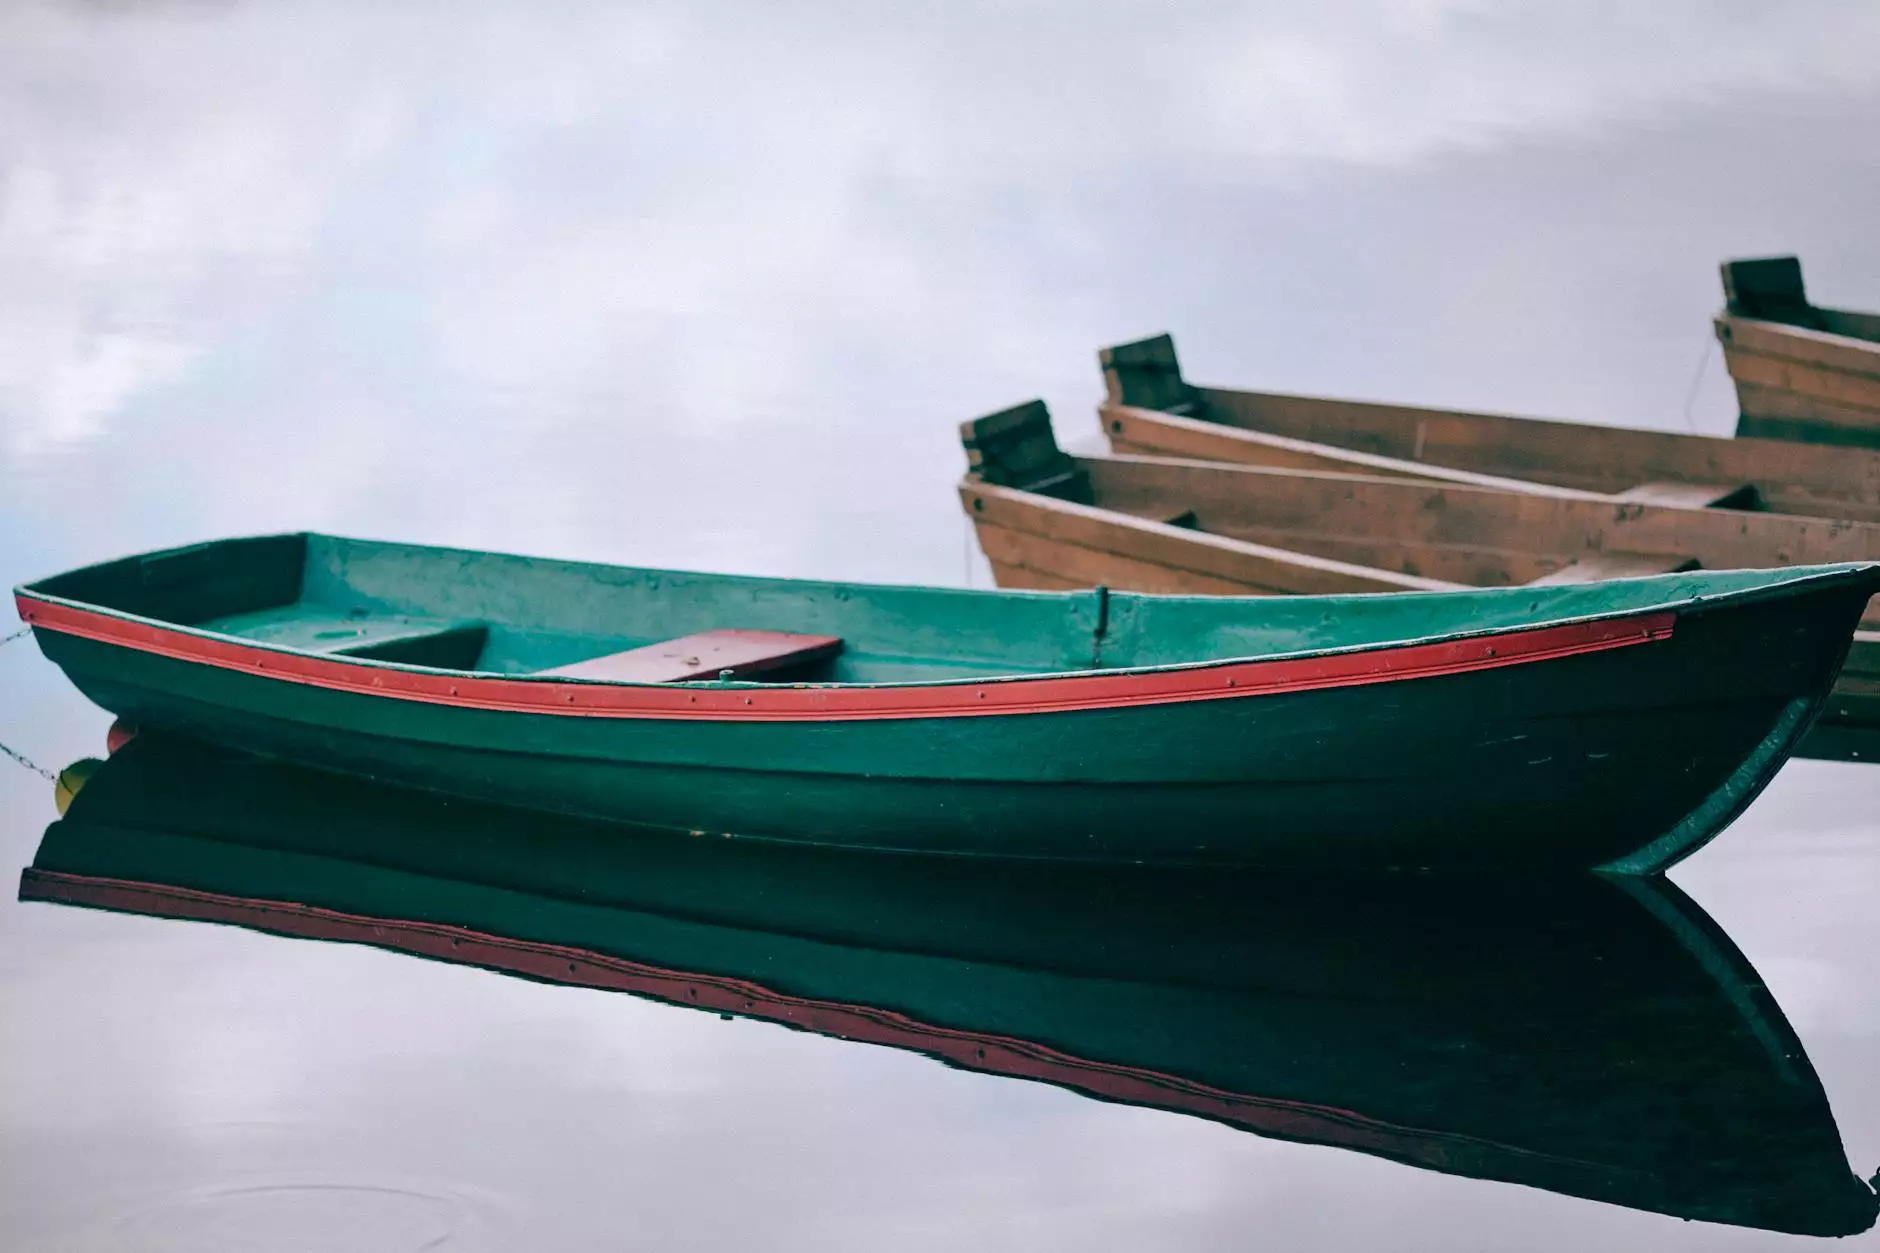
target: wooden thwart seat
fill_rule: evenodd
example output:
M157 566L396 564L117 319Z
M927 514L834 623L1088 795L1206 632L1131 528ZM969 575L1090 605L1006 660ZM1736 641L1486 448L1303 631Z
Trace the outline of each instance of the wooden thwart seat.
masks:
M1589 582L1695 570L1701 568L1697 560L1672 554L1612 552L1586 554L1550 573L1528 582L1525 586L1546 586Z
M795 634L764 630L716 629L598 657L538 673L551 676L638 683L680 682L715 678L727 671L739 679L781 669L802 666L837 656L844 644L840 637Z
M1761 504L1760 493L1754 484L1729 485L1682 482L1649 482L1640 484L1617 493L1618 499L1647 504L1689 508L1717 508L1759 511Z

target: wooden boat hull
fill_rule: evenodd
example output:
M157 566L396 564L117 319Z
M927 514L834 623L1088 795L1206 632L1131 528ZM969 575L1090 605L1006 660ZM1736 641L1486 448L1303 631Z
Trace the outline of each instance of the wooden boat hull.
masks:
M47 605L26 605L44 651L92 701L130 720L296 761L482 799L705 832L832 844L987 855L1300 866L1574 866L1650 872L1676 861L1719 832L1767 782L1817 715L1877 574L1871 567L1822 571L1758 593L1539 633L1489 634L1396 671L1364 671L1364 653L1297 671L1205 671L1193 699L967 716L750 719L606 717L405 699L375 684L446 681L384 668L363 690L150 651L133 638L87 638Z
M1880 447L1880 315L1818 307L1807 301L1799 261L1791 257L1728 262L1722 267L1727 306L1713 324L1739 399L1738 435L1870 448Z
M1184 378L1172 338L1163 335L1101 351L1107 397L1100 411L1103 430L1116 452L1445 482L1556 498L1681 507L1694 514L1686 526L1724 528L1744 510L1869 522L1880 521L1880 450L1823 447L1776 437L1783 432L1742 425L1734 438L1203 386Z
M95 772L21 878L20 897L350 942L915 1051L964 1069L1055 1084L1093 1097L1214 1120L1256 1134L1359 1151L1446 1173L1512 1182L1683 1217L1822 1235L1858 1232L1874 1223L1875 1196L1849 1171L1829 1107L1801 1045L1752 968L1697 906L1664 881L1595 878L1285 882L1264 874L1164 872L861 855L702 841L434 799L146 735Z
M963 502L1000 586L1066 589L1101 585L1147 592L1220 595L1379 592L1548 583L1698 566L1719 569L1880 558L1880 524L1732 510L1694 509L1531 485L1517 491L1481 481L1437 480L1260 464L1126 456L1069 456L1057 448L1041 402L968 423L963 431L974 470L960 488ZM1824 719L1843 729L1880 728L1880 605L1870 605ZM1001 434L983 451L974 430L989 423ZM1213 424L1169 415L1167 423L1202 429ZM1131 410L1152 424L1160 415Z

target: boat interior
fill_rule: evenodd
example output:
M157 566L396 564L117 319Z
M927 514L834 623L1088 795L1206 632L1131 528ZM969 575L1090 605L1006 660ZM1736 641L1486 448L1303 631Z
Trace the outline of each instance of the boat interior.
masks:
M219 541L108 562L27 585L21 592L307 654L475 673L617 682L737 681L839 683L928 682L1183 664L1409 642L1686 605L1692 597L1761 592L1820 573L1801 569L1706 572L1604 583L1388 596L1245 598L1144 596L1109 592L999 592L800 581L639 569L301 534Z
M1485 487L1328 470L1134 456L1073 456L1058 448L1044 403L1036 401L965 423L961 431L972 474L964 488L969 511L985 512L972 498L973 479L1048 499L1086 505L1149 522L1382 572L1457 587L1531 586L1679 572L1880 559L1880 525L1776 514L1727 514L1589 496L1511 493Z

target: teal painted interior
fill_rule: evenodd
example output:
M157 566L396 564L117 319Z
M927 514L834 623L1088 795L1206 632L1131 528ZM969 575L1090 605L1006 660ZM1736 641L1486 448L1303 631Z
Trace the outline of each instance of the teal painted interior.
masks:
M966 590L771 579L631 568L304 534L223 541L97 565L41 581L23 590L286 649L480 673L527 674L702 631L736 627L841 636L845 651L812 673L776 672L779 679L848 683L922 682L1170 665L1431 640L1571 620L1689 607L1707 598L1778 590L1849 566L1687 573L1591 584L1404 594L1237 598Z

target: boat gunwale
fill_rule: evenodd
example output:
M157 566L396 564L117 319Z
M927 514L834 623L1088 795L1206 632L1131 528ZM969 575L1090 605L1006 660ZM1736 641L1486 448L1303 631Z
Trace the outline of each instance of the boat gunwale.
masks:
M1113 415L1142 425L1316 456L1351 468L1303 467L1255 461L1221 460L1186 451L1119 451L1071 454L1077 462L1176 464L1260 475L1384 484L1414 483L1481 495L1510 495L1660 510L1728 518L1745 515L1798 522L1880 528L1880 517L1849 517L1829 511L1811 512L1793 508L1736 509L1713 505L1697 507L1630 498L1619 492L1603 492L1500 473L1371 452L1342 444L1281 434L1261 428L1119 402L1103 402L1097 412L1106 425ZM1810 445L1787 439L1751 436L1721 437L1708 434L1550 419L1428 410L1434 417L1478 418L1629 434L1662 435L1740 447L1773 446L1788 452L1801 447L1840 454L1872 454L1880 462L1880 450L1850 445ZM1315 402L1328 399L1304 394L1239 392L1244 396ZM1419 408L1337 398L1329 403L1410 410ZM1207 392L1231 389L1198 388Z
M123 625L155 635L173 634L198 646L184 649L127 637L123 632L88 630L23 612L32 627L192 663L355 694L496 712L634 719L685 719L705 721L840 721L891 718L1023 715L1231 699L1388 682L1520 665L1670 639L1678 611L1663 609L1430 642L1388 645L1244 661L1229 660L1132 670L1080 671L920 683L789 685L746 682L624 683L545 676L448 671L359 658L334 658L243 642L210 632L183 632L126 616ZM1426 664L1275 678L1263 673L1243 682L1244 672L1378 655L1398 657L1419 650L1454 650L1480 644L1474 655L1435 658ZM203 655L218 648L236 653L267 652L299 664L267 669L264 662ZM384 676L356 677L378 671L392 671L409 680L404 686L386 684ZM1520 638L1527 648L1498 650L1495 642ZM1205 675L1208 685L1168 683ZM79 607L65 611L83 617L91 612ZM1630 630L1597 631L1610 623ZM1568 632L1569 639L1535 639ZM925 692L939 699L917 700Z
M1713 316L1713 322L1719 325L1749 324L1829 347L1844 347L1880 355L1880 340L1852 334L1799 325L1774 319L1732 312L1726 309ZM1815 309L1840 314L1855 312L1821 306L1810 306Z
M1133 421L1154 423L1185 432L1238 439L1249 444L1316 456L1356 468L1345 470L1294 467L1251 462L1222 462L1191 455L1159 452L1112 452L1105 460L1179 461L1365 479L1398 481L1408 476L1460 487L1608 503L1622 499L1615 494L1568 487L1546 482L1375 453L1336 444L1131 404L1107 401L1099 407L1099 415L1107 421L1117 415ZM1312 401L1318 397L1286 395L1285 399ZM1459 415L1429 410L1441 416L1474 416L1501 417L1497 415Z

